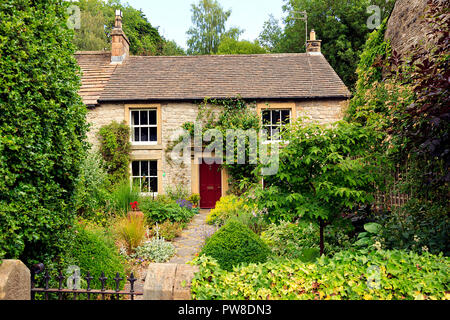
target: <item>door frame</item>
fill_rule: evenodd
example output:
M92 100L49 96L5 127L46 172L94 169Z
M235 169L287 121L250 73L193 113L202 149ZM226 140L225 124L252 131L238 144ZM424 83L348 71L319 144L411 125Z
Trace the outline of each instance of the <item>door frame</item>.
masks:
M201 158L201 153L195 156L193 160L191 166L191 193L195 193L200 194L200 166L201 164L199 159ZM226 195L229 189L228 180L228 174L226 169L222 167L221 172L221 187L222 193L221 195L222 197ZM195 162L194 160L195 158L196 160Z

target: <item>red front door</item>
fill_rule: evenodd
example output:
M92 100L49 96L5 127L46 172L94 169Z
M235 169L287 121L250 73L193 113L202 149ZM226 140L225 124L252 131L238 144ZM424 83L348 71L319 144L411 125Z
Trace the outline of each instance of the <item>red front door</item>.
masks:
M214 208L216 203L220 199L222 192L220 164L211 164L202 163L200 166L200 208Z

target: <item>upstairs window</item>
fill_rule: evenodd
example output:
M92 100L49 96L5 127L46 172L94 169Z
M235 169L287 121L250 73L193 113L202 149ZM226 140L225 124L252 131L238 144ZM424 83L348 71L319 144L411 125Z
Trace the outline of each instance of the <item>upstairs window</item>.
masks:
M157 133L157 109L141 109L139 110L131 110L131 138L133 143L140 144L156 144L158 140Z
M280 141L283 134L283 127L291 122L291 109L269 109L267 110L262 110L262 126L263 130L266 130L267 136L267 141ZM278 137L277 139L276 133L278 133Z

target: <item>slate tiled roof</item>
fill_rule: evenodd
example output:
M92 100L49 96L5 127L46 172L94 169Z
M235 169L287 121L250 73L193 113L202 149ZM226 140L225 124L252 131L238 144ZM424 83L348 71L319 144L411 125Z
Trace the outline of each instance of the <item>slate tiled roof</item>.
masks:
M180 56L176 57L158 56L131 56L120 66L114 72L102 93L99 101L114 101L187 100L202 99L206 97L215 98L233 97L239 95L243 98L250 99L291 99L314 98L350 98L350 93L339 77L323 56L303 53L295 54L230 55Z
M229 55L179 56L131 56L121 65L110 64L110 52L78 52L76 57L83 72L81 94L86 105L96 105L100 102L124 101L187 100L198 100L206 97L215 98L233 97L238 95L246 99L296 99L319 98L350 98L350 92L323 56L303 53L293 54Z
M83 52L76 52L75 56L82 71L82 85L79 93L82 98L84 103L89 106L94 106L98 104L98 100L107 83L117 66L117 65L110 65L111 57L111 52L95 51L85 51Z

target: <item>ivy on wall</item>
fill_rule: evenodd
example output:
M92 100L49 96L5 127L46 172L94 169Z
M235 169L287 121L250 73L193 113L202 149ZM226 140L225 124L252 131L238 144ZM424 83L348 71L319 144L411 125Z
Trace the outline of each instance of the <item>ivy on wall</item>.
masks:
M222 99L213 99L205 98L199 105L199 110L196 123L201 124L202 128L201 136L204 137L207 130L218 130L223 138L223 160L222 167L227 169L229 176L230 192L235 193L241 193L247 184L256 182L258 179L255 173L256 164L249 164L249 158L256 155L250 155L249 138L239 130L247 131L251 129L258 133L260 129L260 124L258 115L254 103L248 103L240 97ZM227 156L225 150L227 150L227 130L235 130L236 136L233 141L234 145L234 158L237 159L238 143L245 144L246 156L245 164L227 163ZM170 154L175 146L183 141L184 136L182 135L168 146L165 151L168 162L173 163ZM187 133L190 138L194 138L195 122L186 122L181 126ZM207 144L213 144L216 139L212 139Z
M130 128L124 123L118 123L114 121L111 123L104 126L99 130L100 152L106 164L106 170L110 177L112 184L126 180L129 178L129 171L131 147L130 138Z

